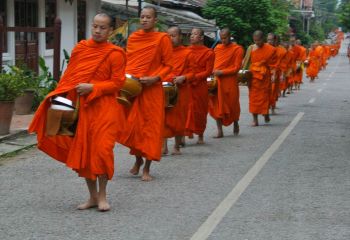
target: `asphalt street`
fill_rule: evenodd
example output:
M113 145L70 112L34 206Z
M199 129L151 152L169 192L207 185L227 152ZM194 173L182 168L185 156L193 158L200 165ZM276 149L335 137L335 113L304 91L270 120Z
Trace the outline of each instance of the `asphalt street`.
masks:
M108 187L108 197L112 207L111 212L101 213L95 210L77 211L76 206L88 198L85 182L69 169L35 149L27 151L7 160L0 161L0 239L9 240L39 239L52 240L74 239L171 240L203 239L219 240L350 240L350 63L345 57L345 43L342 51L337 57L330 60L326 70L322 71L314 84L305 79L301 90L280 99L276 115L268 125L263 123L258 127L250 127L251 117L248 112L248 99L246 87L241 87L241 134L233 137L231 127L225 128L223 139L212 139L216 132L216 124L210 117L205 137L206 145L198 146L190 139L181 156L165 156L161 162L152 165L152 173L155 178L153 182L142 182L139 177L131 176L127 173L134 160L128 153L128 149L118 145L116 149L115 175Z

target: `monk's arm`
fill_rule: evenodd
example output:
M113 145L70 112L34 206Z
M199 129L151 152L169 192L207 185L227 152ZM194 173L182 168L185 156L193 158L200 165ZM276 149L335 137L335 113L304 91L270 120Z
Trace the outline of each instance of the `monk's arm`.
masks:
M167 75L171 72L172 68L171 60L173 49L171 41L169 37L167 36L165 37L163 37L160 42L161 48L161 55L162 53L161 59L162 67L158 73L157 74L158 77L160 77L160 80L166 79Z
M194 75L194 78L192 82L193 82L195 86L198 82L202 81L202 79L206 78L212 74L214 65L215 57L215 55L213 51L211 51L207 54L209 54L208 58L206 62L206 66L205 71L200 72Z
M87 101L90 101L104 95L113 94L117 93L122 87L124 83L125 79L125 75L124 74L125 72L126 58L124 54L118 51L113 51L108 58L107 62L106 62L110 67L111 75L110 73L111 78L107 80L93 83L93 89L91 93L89 95Z
M242 64L244 52L243 48L238 48L233 54L235 55L233 59L233 63L229 68L223 69L222 68L223 75L232 75L237 73L240 69Z

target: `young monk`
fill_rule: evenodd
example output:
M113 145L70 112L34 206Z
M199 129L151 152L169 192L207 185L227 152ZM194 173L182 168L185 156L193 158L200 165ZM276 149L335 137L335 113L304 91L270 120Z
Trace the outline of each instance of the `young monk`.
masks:
M170 36L173 46L173 54L171 60L173 67L172 71L167 80L176 84L178 89L178 97L176 105L172 107L165 110L165 116L164 141L163 154L168 154L167 138L175 137L175 143L174 148L172 154L177 155L181 154L180 150L180 146L182 142L182 137L185 136L186 128L186 123L189 105L189 86L192 76L193 78L190 64L191 60L191 53L190 49L182 45L182 34L180 28L175 26L168 29L168 35Z
M301 54L301 49L297 44L297 40L295 36L291 36L289 42L290 40L290 46L291 50L293 53L293 66L292 70L293 70L289 79L289 88L287 93L292 93L294 89L295 91L296 89L297 83L299 76L298 78L298 74L300 74L301 68L301 62L300 58Z
M306 71L307 77L309 77L311 82L313 82L318 75L320 67L319 68L320 62L320 58L318 53L316 50L317 45L318 44L314 43L311 45L311 49L309 52L308 59L307 57L308 62L308 66Z
M157 10L153 7L147 6L142 9L140 17L140 22L142 29L137 31L130 35L127 45L127 60L126 73L138 78L143 88L142 93L134 99L131 107L128 111L125 127L119 142L131 149L130 153L136 157L135 163L130 173L134 175L138 175L140 168L144 163L144 157L146 160L142 177L142 181L151 181L150 168L152 161L160 161L164 127L164 94L162 84L162 80L166 79L172 68L171 66L172 46L171 41L167 33L156 32L155 29L157 21Z
M191 82L190 87L190 104L187 123L186 128L189 135L198 134L198 139L197 144L203 144L204 142L203 135L206 128L208 109L208 94L207 79L212 73L214 64L215 56L213 51L209 48L204 45L204 30L197 28L192 28L190 39L191 45L189 48L191 50L191 54L193 58L192 63L194 76Z
M288 42L283 42L282 45L286 52L286 53L282 59L281 60L279 67L281 71L280 80L280 88L282 98L287 96L285 95L288 87L288 79L290 76L291 71L292 73L293 57L293 52L290 50Z
M282 59L283 59L287 52L285 48L279 45L279 41L278 36L273 33L269 33L267 37L267 43L275 47L277 60L275 64L271 66L271 89L270 100L271 114L274 115L276 114L275 110L276 108L276 104L279 96L280 90L280 79L281 73L280 64Z
M117 119L121 110L116 101L116 95L124 82L124 74L126 58L122 49L106 41L113 30L111 18L105 14L98 14L94 17L91 29L93 38L79 42L73 50L68 66L56 89L47 96L38 109L29 128L29 132L37 132L38 148L57 160L64 163L78 173L78 175L85 178L90 195L89 201L77 207L81 210L96 207L101 211L108 211L110 207L106 199L106 188L108 180L112 178L114 171L114 161L113 150L121 122ZM80 102L79 115L75 136L46 136L45 129L47 111L50 106L50 99L57 95L65 95L74 102L79 95Z
M252 72L253 76L250 84L249 85L249 110L253 117L252 126L259 126L258 118L258 114L262 114L264 117L266 123L270 122L269 109L270 92L271 88L271 83L270 66L276 64L276 51L274 47L268 44L264 44L264 35L262 31L258 30L253 33L253 39L255 44L252 46L250 71Z
M300 90L300 85L304 82L302 81L303 75L303 64L307 57L307 53L306 55L307 50L303 45L302 47L301 41L302 40L298 39L296 41L296 46L298 46L300 50L299 54L296 60L297 61L297 65L300 66L298 71L295 74L295 88L296 90Z
M231 42L231 34L229 28L225 28L220 31L221 44L217 45L214 50L215 54L215 58L213 75L217 78L217 93L209 97L209 114L216 120L218 132L215 138L223 138L223 125L228 126L234 123L233 130L234 135L238 135L239 131L239 125L238 123L240 115L239 88L237 78L237 74L240 69L243 58L244 52L243 48L239 45Z

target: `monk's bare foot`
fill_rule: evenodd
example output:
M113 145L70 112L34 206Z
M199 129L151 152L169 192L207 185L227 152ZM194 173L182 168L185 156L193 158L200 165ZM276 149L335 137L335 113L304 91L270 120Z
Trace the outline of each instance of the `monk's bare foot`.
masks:
M271 114L273 115L276 115L276 112L274 108L271 110Z
M255 127L259 126L258 122L254 121L251 123L252 128L253 127Z
M149 173L149 171L144 170L143 172L142 179L140 180L148 182L153 180L153 178Z
M135 163L132 169L131 168L129 172L133 175L138 175L140 170L140 168L143 164L144 163L142 158L138 158Z
M223 138L224 137L223 132L218 132L216 136L213 136L213 138Z
M183 153L181 153L179 148L174 148L171 154L174 155L180 155Z
M164 149L163 148L162 153L163 156L168 155L169 151L168 153L168 149Z
M269 123L271 119L270 119L269 115L265 115L264 117L265 123Z
M197 144L200 145L204 144L204 140L203 136L198 136L198 139Z
M97 207L98 206L98 202L97 198L91 198L86 202L77 206L77 209L80 210L84 210Z
M105 212L110 210L110 206L106 199L105 198L101 198L100 200L99 198L98 205L98 210L101 212Z
M234 123L234 126L233 133L236 137L238 135L240 130L239 127L238 123Z

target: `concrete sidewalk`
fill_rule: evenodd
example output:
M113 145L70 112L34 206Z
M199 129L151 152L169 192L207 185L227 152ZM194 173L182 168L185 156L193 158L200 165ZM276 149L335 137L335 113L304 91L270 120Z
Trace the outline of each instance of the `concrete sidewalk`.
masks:
M27 115L14 115L11 124L10 132L8 135L4 135L0 136L0 158L2 157L9 156L21 150L26 149L35 145L36 143L36 135L31 135L27 133L28 127L33 117L33 114Z

